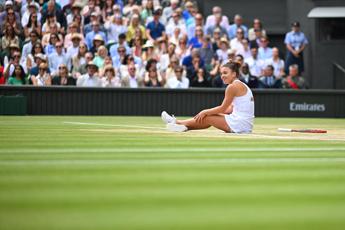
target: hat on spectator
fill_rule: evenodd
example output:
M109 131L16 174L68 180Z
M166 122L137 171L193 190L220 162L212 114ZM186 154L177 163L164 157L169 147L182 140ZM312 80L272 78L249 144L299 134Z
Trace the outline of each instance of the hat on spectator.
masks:
M161 15L162 13L162 7L158 6L157 8L156 6L153 12L153 15Z
M5 6L13 6L13 2L11 0L7 0L5 3Z
M113 6L113 10L115 11L116 10L121 10L121 9L120 5L116 4Z
M98 66L94 63L91 61L89 61L86 66L86 68L91 67L91 66L96 67L97 71L98 70Z
M145 48L151 48L149 47L153 48L154 47L154 43L150 40L147 40L144 46L142 47Z
M222 37L220 40L221 43L227 43L225 44L229 45L229 43L227 39L228 38Z
M293 22L291 25L294 27L300 27L300 23L297 21Z
M35 7L33 8L37 9L37 4L36 6L35 2L31 2L29 5L29 9L31 7Z
M104 42L104 40L102 36L98 34L96 35L95 36L93 40L96 41L100 41Z
M34 57L37 58L41 59L42 60L46 60L46 56L41 53L38 53L37 55L36 53Z
M14 48L20 50L20 48L17 44L13 43L11 43L9 47L12 48Z
M77 33L73 33L71 37L72 41L73 39L77 39L81 40L82 38L81 34Z
M94 11L94 12L91 13L91 17L92 16L98 17L100 15L98 13Z
M80 4L82 3L76 2L72 5L72 9L75 8L83 9L81 8L84 7Z
M235 55L236 53L236 49L232 48L230 49L228 49L227 54L230 55Z

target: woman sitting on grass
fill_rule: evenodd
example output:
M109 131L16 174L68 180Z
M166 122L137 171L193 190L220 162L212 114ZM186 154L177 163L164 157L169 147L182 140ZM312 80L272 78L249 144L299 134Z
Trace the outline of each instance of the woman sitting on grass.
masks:
M254 102L253 95L249 87L247 86L238 79L239 77L240 64L236 62L230 61L221 67L221 77L224 83L228 85L225 91L225 96L222 104L216 107L208 109L202 111L193 118L186 120L177 120L174 116L170 116L167 112L163 111L161 115L162 120L167 124L167 128L169 131L182 132L189 130L206 129L212 126L228 133L230 132L237 133L249 133L252 131L254 118Z

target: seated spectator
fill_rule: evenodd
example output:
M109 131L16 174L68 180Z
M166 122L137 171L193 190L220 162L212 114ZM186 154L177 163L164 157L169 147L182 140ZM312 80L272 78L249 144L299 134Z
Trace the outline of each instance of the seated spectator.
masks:
M146 25L147 21L147 17L148 18L154 14L154 9L153 0L147 0L145 5L143 5L143 8L140 14L141 20L144 25Z
M39 67L41 63L47 63L47 58L44 54L40 53L36 54L35 53L34 59L35 65L30 69L29 74L30 75L32 75L37 76L39 73ZM29 76L29 83L32 84L31 78ZM50 73L49 69L48 68L47 72Z
M81 76L77 79L77 86L84 87L100 87L102 86L102 82L101 78L97 75L98 70L98 66L93 63L94 62L90 62L86 65L87 71L87 73Z
M153 21L149 22L146 27L146 35L149 40L155 41L160 38L163 37L165 37L165 26L159 21L162 11L161 9L157 9L159 10L155 10L153 16Z
M258 49L256 46L252 46L251 48L251 52L252 56L246 59L245 60L245 64L246 62L249 66L250 72L253 76L258 77L259 77L262 75L264 66L265 66L265 62L262 60L258 59Z
M113 41L114 43L118 43L118 38L120 34L126 34L127 32L127 26L123 24L122 16L119 14L115 14L117 15L112 16L109 20L105 22L105 28L107 33L107 37L109 41Z
M102 79L102 86L105 87L121 87L121 81L119 77L117 76L115 71L112 65L106 65L104 69L104 76L100 79Z
M266 37L266 32L263 28L262 22L259 20L261 19L255 18L253 22L253 27L249 29L248 33L248 37L249 41L253 41L257 39L257 32L256 34L255 29L256 31L260 31L261 35L261 36Z
M53 43L54 41L51 40L51 37L54 35L56 35L55 42L59 41L63 42L63 35L58 32L58 28L56 24L50 24L49 27L49 33L44 34L41 41L44 48L46 48L46 46L50 44L52 45L52 41ZM46 54L48 55L47 51Z
M87 5L84 6L81 12L81 14L84 18L84 23L87 24L92 21L92 14L95 14L98 18L98 15L101 15L101 11L99 6L96 5L96 1L94 0L88 0Z
M108 55L108 52L106 47L104 46L100 46L98 49L97 53L94 59L93 58L93 63L97 65L99 69L104 67L104 63L105 59Z
M298 65L296 64L289 66L289 75L285 78L282 81L283 88L290 89L307 89L308 87L307 83L303 77L299 75Z
M237 14L234 17L234 24L230 25L229 28L229 38L232 39L236 37L236 34L239 28L241 28L243 30L244 36L246 39L248 36L248 30L246 26L244 25L243 24L243 20L241 15Z
M162 18L163 24L165 24L169 22L172 17L174 17L174 13L177 11L179 4L179 0L170 0L170 6L168 6L163 9Z
M177 88L184 89L189 88L189 79L186 77L185 77L183 73L184 71L183 67L179 66L176 66L174 70L175 76L168 79L165 87L167 88L171 88L175 89Z
M67 65L68 63L68 59L67 55L63 52L63 43L61 42L57 42L55 48L56 48L56 52L48 56L49 68L52 75L56 75L58 72L58 68L60 64L64 64Z
M113 66L117 69L118 69L122 66L121 65L124 61L126 57L126 50L124 46L119 46L118 49L118 55L114 56L113 58L112 56Z
M215 53L218 49L220 49L221 43L221 39L222 37L220 35L221 33L220 29L216 28L213 33L212 39L211 40L212 44L212 48Z
M108 21L110 18L114 16L114 9L113 11L114 1L112 0L105 0L104 3L102 10L101 8L101 13L102 19L104 22Z
M68 16L66 18L68 26L69 25L73 23L74 19L76 16L80 16L81 18L81 11L83 7L83 5L82 4L78 2L74 2L73 5L70 6L71 8L70 12L65 14Z
M201 48L204 35L204 34L203 30L201 26L197 26L195 30L195 36L190 39L188 43L188 46L191 48L189 49L197 48Z
M26 73L29 73L31 69L32 68L37 66L36 62L35 61L35 55L37 54L41 54L44 52L43 49L42 45L38 42L37 41L34 45L33 43L33 48L31 49L31 53L27 54L29 55L24 56L24 53L22 59L21 64L24 68L24 71L26 67ZM30 44L29 42L28 44Z
M231 40L230 43L230 47L236 51L236 54L240 54L244 53L244 47L242 43L243 39L245 39L244 36L244 32L242 28L238 28L236 32L236 37Z
M209 87L211 86L206 73L205 69L201 68L198 68L196 72L196 76L192 79L191 83L191 87Z
M144 82L142 78L140 77L139 73L136 68L134 64L130 64L129 66L128 64L128 70L126 75L122 76L121 81L121 85L122 87L135 88L142 87L144 86Z
M274 73L274 67L271 65L267 65L264 70L264 72L263 76L260 77L259 80L258 88L266 88L264 89L271 88L281 88L282 86L281 80L276 78L273 73Z
M242 52L240 51L237 53L243 56L244 58L245 59L250 58L252 56L251 53L251 52L248 40L244 38L245 39L242 39L243 50Z
M140 24L140 18L138 14L134 14L132 17L130 25L128 26L128 30L126 36L127 41L128 43L131 42L134 37L136 37L136 31L139 30L142 40L145 40L146 38L146 30L144 26Z
M96 12L92 12L90 17L90 21L87 21L85 17L84 20L84 22L79 23L84 25L83 31L84 33L82 34L86 35L91 32L93 31L94 25L94 24L98 24L99 30L105 33L105 29L103 24L101 24L101 19L100 14ZM77 15L76 14L75 18L74 22L76 22L75 20L78 20L79 16Z
M5 72L4 73L5 79L7 79L13 74L15 65L20 65L21 54L20 53L19 48L17 45L13 44L11 45L10 46L10 52L9 54L5 56L4 61Z
M144 78L144 83L146 87L163 87L164 85L164 81L157 68L157 61L154 59L149 59L146 66L146 72Z
M127 54L131 54L131 49L126 41L126 34L120 34L118 38L118 43L110 46L109 52L111 57L114 57L119 55L117 51L118 51L118 47L121 46L125 47L126 53Z
M21 25L19 21L16 17L16 13L13 8L8 8L4 13L3 11L3 15L7 15L4 18L4 20L0 20L2 22L0 25L0 30L1 28L0 35L3 35L3 31L5 30L7 25L10 25L14 30L15 35L19 37L23 36L22 35L22 32L23 30Z
M41 63L39 66L39 72L37 76L32 75L30 78L33 84L33 85L38 86L50 86L52 84L52 80L50 75L47 71L48 67L46 63Z
M180 60L180 64L182 64L182 59L183 61L185 57L189 56L191 51L188 47L187 45L188 39L186 35L184 35L179 39L178 44L176 50L176 54L177 56Z
M82 75L86 74L87 72L87 67L86 69L87 63L92 62L92 61L94 57L92 53L90 52L82 53L85 51L83 51L84 49L80 49L78 55L77 54L74 58L73 56L72 63L73 68L72 71L72 75L74 78L78 78ZM86 44L84 44L80 46L86 46ZM87 50L87 46L85 49L86 50Z
M222 64L224 64L228 62L228 55L229 45L228 40L224 37L222 38L221 39L220 47L216 52L216 53L218 57Z
M130 49L132 49L131 53L136 57L141 58L143 54L143 41L141 37L140 36L136 36L134 39L132 46L132 48Z
M180 31L180 33L185 34L187 33L186 28L186 26L184 20L180 17L179 13L175 12L172 14L172 18L169 21L166 26L166 32L167 36L172 37L174 34L175 29L178 28Z
M24 29L27 25L29 21L30 17L30 15L36 14L37 16L37 20L40 21L45 21L45 19L43 20L41 20L42 16L38 8L37 7L36 3L32 2L31 3L27 5L27 8L22 16L21 20L21 24Z
M56 20L56 18L54 14L49 14L49 16L48 14L45 22L42 27L42 34L50 33L51 32L50 29L50 25L56 25L59 33L65 34L65 32L64 28L62 28L60 23Z
M144 64L145 66L145 64L148 60L153 59L158 60L158 56L155 51L154 43L150 40L148 40L143 47L144 51L142 56L142 60Z
M8 23L5 27L4 35L1 39L1 49L8 52L11 44L14 44L19 47L20 43L20 39L19 38L15 33L14 28L9 24Z
M52 85L59 85L63 86L70 85L74 86L76 85L76 81L73 77L69 76L68 69L66 65L64 64L60 64L58 68L58 74L56 75L52 78Z
M250 74L249 67L247 63L244 63L241 67L240 77L239 80L246 84L248 87L253 88L257 88L258 86L258 79Z
M266 64L271 65L274 67L274 74L277 79L280 79L285 76L285 65L284 60L282 60L279 56L279 49L276 47L275 46L272 50L272 58L267 60Z
M56 43L60 42L61 41L63 40L60 40L60 36L56 33L51 33L53 34L49 34L49 43L44 46L44 42L42 40L42 44L44 48L44 53L49 56L50 55L56 52L56 46L55 48ZM44 39L46 36L46 35L42 38Z
M199 27L204 28L203 19L203 17L201 13L197 13L191 22L192 23L187 26L186 24L187 30L187 36L189 40L195 36L196 32L196 28ZM205 32L204 29L203 32Z
M23 45L22 50L22 56L21 63L22 65L26 63L27 58L30 53L32 53L33 48L37 42L38 44L39 42L39 36L36 31L31 31L29 34L30 39L27 43ZM43 47L41 45L39 46L40 48L42 47L42 50L39 52L42 53L43 51ZM25 68L24 69L25 71Z
M206 34L210 36L214 33L215 29L218 29L220 32L220 36L223 37L228 37L228 35L227 28L226 28L221 25L222 21L222 15L219 14L215 16L215 24L208 27L206 31Z
M106 34L102 31L100 29L100 24L96 21L92 23L92 31L88 32L86 35L85 40L87 45L89 49L89 50L93 50L91 49L94 48L94 44L93 42L97 36L97 41L102 39L103 42L106 43ZM96 51L98 49L94 50ZM97 35L99 35L98 37ZM95 47L97 48L99 47Z
M170 59L170 63L165 73L164 74L166 81L168 82L170 78L172 78L176 77L175 74L175 68L179 66L179 61L177 57L175 56L174 56ZM185 77L185 70L183 73Z
M267 60L272 58L272 48L268 47L269 41L270 40L266 37L262 37L260 40L260 46L258 50L258 58L262 60L267 61Z
M222 10L221 7L217 6L214 6L212 10L212 15L209 15L206 20L205 29L208 30L208 28L215 25L216 23L216 17L219 16L221 17L221 21L220 25L227 30L229 29L229 22L228 17L222 14Z
M68 59L68 69L71 69L71 65L72 59L74 56L78 54L80 46L80 44L84 44L86 43L81 43L82 38L81 34L76 33L71 36L72 42L72 43L66 50L66 55ZM82 47L84 47L83 45Z
M131 18L133 17L133 14L132 13L135 8L138 7L137 2L136 0L128 0L126 5L123 8L123 13L124 17Z
M67 49L73 44L73 39L79 39L79 42L85 43L84 35L78 32L78 27L77 23L73 22L73 23L69 25L68 33L66 35L64 39L64 48Z
M176 56L175 55L176 44L172 42L170 42L168 46L168 48L167 53L163 54L160 58L160 70L161 72L165 72L169 66L171 59Z
M208 36L204 36L202 46L199 52L200 54L201 59L204 60L206 69L209 70L212 68L211 63L212 59L214 56L214 54L211 43L211 38Z
M191 54L185 57L182 61L182 65L188 70L188 68L193 66L193 59L198 58L199 62L199 66L202 67L204 67L204 61L200 58L200 54L198 49L192 49Z
M10 76L7 82L8 85L25 85L26 83L26 75L22 66L20 65L15 65L13 74Z

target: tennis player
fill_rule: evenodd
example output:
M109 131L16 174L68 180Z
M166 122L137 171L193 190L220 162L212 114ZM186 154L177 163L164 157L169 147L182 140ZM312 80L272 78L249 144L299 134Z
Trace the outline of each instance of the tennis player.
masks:
M249 87L238 79L239 77L240 64L236 62L230 61L221 67L221 77L224 83L228 85L225 91L225 96L221 105L216 107L204 110L199 113L193 118L185 120L178 120L173 116L169 115L167 112L163 111L161 115L162 120L167 124L167 130L175 132L184 132L189 130L206 129L212 126L225 132L242 133L248 133L252 132L254 117L254 100L253 95Z

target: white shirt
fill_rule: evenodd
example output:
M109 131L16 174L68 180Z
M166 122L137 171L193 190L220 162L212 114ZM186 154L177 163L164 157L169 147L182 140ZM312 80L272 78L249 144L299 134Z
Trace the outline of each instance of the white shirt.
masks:
M255 59L252 57L245 59L245 64L246 62L249 66L250 72L252 75L257 77L262 75L262 71L265 66L265 61L257 59Z
M231 48L236 50L236 54L240 54L244 53L244 47L242 43L236 38L235 38L231 40L230 43Z
M85 74L81 76L77 79L77 86L86 87L102 87L102 80L97 76L93 76L91 77L87 74Z
M272 65L274 68L274 76L278 77L276 78L281 78L281 70L284 70L285 66L284 60L280 59L279 59L276 61L273 60L273 58L269 59L268 58L266 62L266 66L268 65Z
M171 88L175 89L179 88L181 89L185 89L189 87L189 79L185 77L181 77L183 78L180 80L177 79L177 77L170 77L166 85L167 88Z

